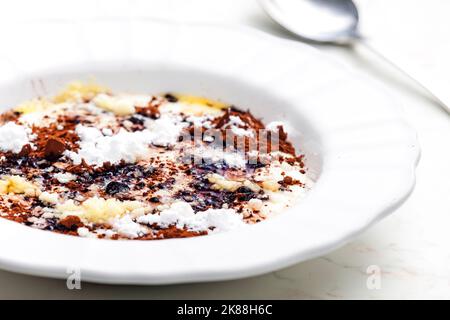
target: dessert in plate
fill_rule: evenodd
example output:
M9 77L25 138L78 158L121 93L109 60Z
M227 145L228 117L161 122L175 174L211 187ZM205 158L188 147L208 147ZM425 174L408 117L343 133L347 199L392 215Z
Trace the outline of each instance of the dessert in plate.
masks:
M44 97L25 102L0 115L0 216L36 228L75 236L111 239L153 240L199 236L239 228L243 229L278 214L298 201L313 184L308 178L303 155L296 152L288 138L289 126L279 122L264 123L249 112L227 104L200 97L170 93L156 95L116 93L100 85L75 82L54 97Z

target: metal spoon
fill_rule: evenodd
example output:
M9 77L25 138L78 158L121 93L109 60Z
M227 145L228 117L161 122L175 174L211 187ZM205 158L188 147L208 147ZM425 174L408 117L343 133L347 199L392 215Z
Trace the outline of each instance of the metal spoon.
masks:
M403 70L370 46L359 33L358 29L359 17L358 10L352 0L259 0L261 5L271 18L283 27L296 35L302 40L319 43L324 43L340 45L352 45L356 43L362 44L386 62L418 85L443 107L446 111L450 113L450 101L443 101L445 98L437 96L430 86L426 87L417 79L413 77L407 72Z

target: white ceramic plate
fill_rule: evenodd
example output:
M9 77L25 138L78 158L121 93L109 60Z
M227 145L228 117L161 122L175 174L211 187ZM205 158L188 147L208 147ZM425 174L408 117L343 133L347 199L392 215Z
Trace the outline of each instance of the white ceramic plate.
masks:
M182 92L220 99L251 110L266 120L287 120L301 133L294 138L296 144L306 156L311 176L316 182L315 187L299 205L273 219L248 228L245 232L232 232L196 238L155 241L111 241L71 237L33 229L0 218L0 267L12 271L51 277L66 278L68 269L79 268L83 280L107 283L159 284L232 279L264 273L324 254L346 243L372 224L398 207L409 195L414 185L414 173L419 154L415 132L399 117L396 104L365 77L346 70L308 46L275 38L250 29L204 25L174 24L143 20L103 20L78 22L56 22L17 25L0 32L4 46L0 56L0 105L5 108L40 94L54 93L70 80L94 77L99 82L115 89L139 93L169 91Z

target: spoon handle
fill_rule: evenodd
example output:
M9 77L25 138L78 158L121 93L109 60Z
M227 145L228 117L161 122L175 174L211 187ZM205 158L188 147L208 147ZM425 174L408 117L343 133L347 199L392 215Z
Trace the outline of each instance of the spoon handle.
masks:
M361 37L358 42L362 46L383 61L390 67L405 77L406 77L426 94L442 107L446 111L450 114L450 77L445 78L445 74L437 76L425 68L414 68L403 65L402 61L398 61L392 58L387 57L379 50L375 48L365 39Z

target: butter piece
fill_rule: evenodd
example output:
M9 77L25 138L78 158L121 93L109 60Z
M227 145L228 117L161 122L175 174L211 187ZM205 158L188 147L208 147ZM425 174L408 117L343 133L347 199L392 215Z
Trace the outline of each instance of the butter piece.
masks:
M113 113L119 116L131 115L135 113L135 103L133 99L128 99L124 97L116 97L110 96L106 94L100 94L95 97L93 101L97 107Z
M79 205L75 204L73 200L68 200L64 203L57 206L56 209L61 213L63 217L71 215L75 215L89 222L98 223L107 223L113 219L121 217L127 213L134 214L136 213L141 214L146 213L146 211L141 210L145 205L138 201L121 201L113 198L107 199L97 197L93 197L88 199Z
M58 194L55 193L43 192L39 195L39 200L45 203L50 204L56 204L59 202L59 198Z
M24 194L31 197L40 196L40 191L38 187L32 183L28 181L22 177L18 176L4 176L0 181L0 194Z
M22 114L28 114L38 112L42 112L48 109L54 105L54 104L49 101L44 99L39 98L37 99L33 99L22 103L15 108L13 110Z
M238 181L228 180L224 177L220 175L216 174L209 174L207 177L208 181L213 184L211 188L218 190L222 190L222 189L230 191L235 191L240 187L242 186L242 183Z
M106 93L111 91L106 87L101 86L94 83L90 83L86 84L76 81L78 82L73 82L68 85L63 91L53 98L53 101L57 103L70 102L81 102L84 100L91 100L97 95L101 93Z
M223 109L227 107L227 105L221 102L202 97L198 96L188 95L180 95L178 96L177 97L179 102L180 102L192 105L200 105L209 107L217 109Z
M267 190L275 192L279 190L280 186L278 182L273 180L266 180L262 182L262 187Z
M161 111L171 111L177 113L182 113L186 115L193 116L218 116L222 114L227 105L221 102L210 100L206 98L202 97L187 95L177 95L178 102L163 104L160 108Z

